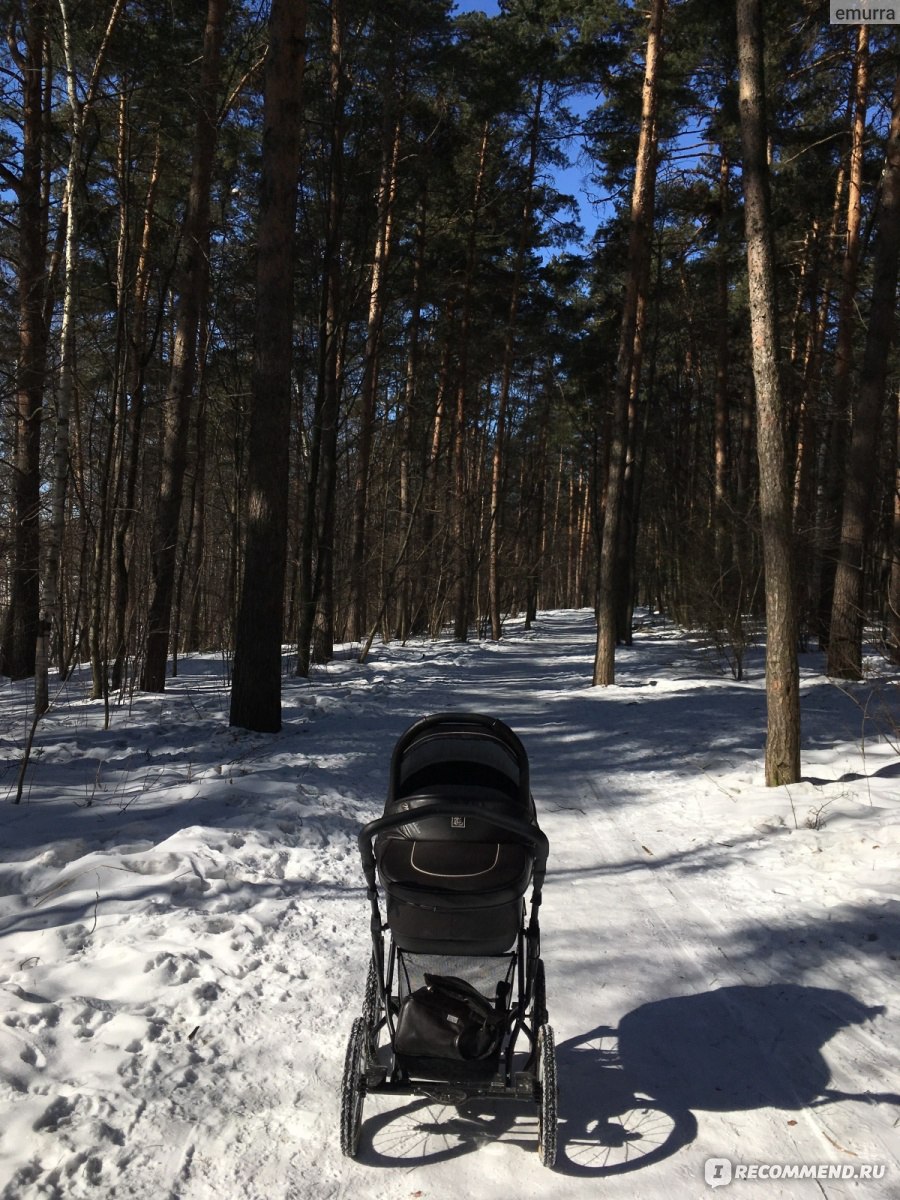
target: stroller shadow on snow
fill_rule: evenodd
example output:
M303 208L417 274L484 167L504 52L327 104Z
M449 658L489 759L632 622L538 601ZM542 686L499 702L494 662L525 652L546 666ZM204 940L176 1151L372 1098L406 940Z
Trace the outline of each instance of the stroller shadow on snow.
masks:
M616 1028L602 1025L556 1046L560 1088L557 1172L573 1176L604 1177L642 1169L673 1155L693 1141L699 1128L695 1111L738 1112L767 1107L789 1111L843 1101L900 1103L900 1094L845 1093L828 1087L831 1072L821 1050L839 1030L874 1018L883 1010L868 1007L845 992L797 985L734 986L647 1003L627 1013ZM496 1142L533 1152L536 1120L517 1107L481 1097L457 1108L425 1098L369 1114L360 1144L358 1159L370 1166L424 1165L449 1160Z
M344 1154L379 1166L446 1161L490 1142L537 1148L541 1163L569 1175L602 1176L628 1172L667 1158L693 1141L699 1129L694 1111L731 1112L767 1109L796 1110L841 1101L900 1103L900 1095L851 1094L828 1088L831 1074L822 1049L837 1032L881 1013L841 991L795 985L737 986L650 1002L624 1015L616 1029L603 1024L556 1047L549 1016L538 917L549 845L537 824L527 756L519 738L501 720L472 713L443 713L422 719L408 729L394 748L385 815L363 827L358 837L371 911L372 945L362 1015L355 1019L347 1048L341 1091L341 1146ZM379 888L386 899L386 921L379 902ZM523 897L532 886L530 913ZM378 1108L362 1118L368 1101Z

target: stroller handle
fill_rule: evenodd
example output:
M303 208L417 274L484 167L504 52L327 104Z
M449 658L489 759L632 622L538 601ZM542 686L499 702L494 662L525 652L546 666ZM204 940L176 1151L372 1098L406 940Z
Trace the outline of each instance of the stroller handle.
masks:
M494 812L486 813L482 805L463 800L430 800L413 808L383 816L364 825L358 835L358 843L364 872L369 889L374 889L376 881L376 864L373 847L373 840L378 834L410 824L416 823L426 817L443 816L468 816L479 817L506 831L517 835L534 849L535 857L533 878L535 890L540 893L549 852L549 841L545 834L535 825L516 817Z

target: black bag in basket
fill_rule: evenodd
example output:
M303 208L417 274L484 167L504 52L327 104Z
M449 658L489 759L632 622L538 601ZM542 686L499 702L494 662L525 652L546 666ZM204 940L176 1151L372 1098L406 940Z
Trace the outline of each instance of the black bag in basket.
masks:
M482 1059L491 1055L498 1046L506 1013L496 1011L489 1000L463 979L425 974L426 986L408 995L402 1003L398 1017L395 1042L397 1052L408 1056L466 1060Z

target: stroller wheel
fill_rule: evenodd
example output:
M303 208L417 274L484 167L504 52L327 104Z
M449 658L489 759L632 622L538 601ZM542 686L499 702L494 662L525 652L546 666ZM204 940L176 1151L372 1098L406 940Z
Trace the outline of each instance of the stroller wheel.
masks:
M369 1032L365 1019L359 1017L354 1020L347 1047L341 1090L341 1149L344 1156L355 1157L358 1150L365 1090L365 1077Z
M555 1164L557 1149L558 1091L554 1034L551 1026L544 1024L539 1027L537 1038L537 1072L539 1115L539 1155L542 1165L551 1167Z

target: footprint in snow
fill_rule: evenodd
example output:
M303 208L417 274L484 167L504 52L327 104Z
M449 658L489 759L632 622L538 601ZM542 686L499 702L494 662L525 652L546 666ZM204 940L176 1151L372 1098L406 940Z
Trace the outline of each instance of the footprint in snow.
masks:
M51 1102L49 1106L39 1118L33 1123L33 1131L38 1132L45 1130L49 1132L56 1132L61 1125L69 1122L75 1110L75 1102L68 1097L60 1096Z
M42 1052L37 1047L30 1043L24 1046L19 1055L20 1060L27 1065L35 1069L40 1070L46 1066L46 1059Z
M214 982L207 982L195 990L194 995L196 999L202 1002L211 1003L216 1001L220 994L220 989ZM201 1005L201 1013L205 1012L206 1008Z
M231 918L224 917L215 917L207 921L206 926L206 930L211 933L216 934L228 932L232 930L234 926L234 922Z
M104 1009L100 1009L88 1003L84 1009L73 1018L73 1024L77 1027L75 1036L81 1039L88 1039L93 1038L96 1031L111 1020L114 1012Z

